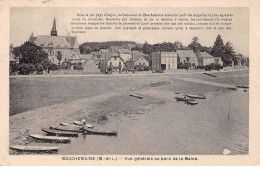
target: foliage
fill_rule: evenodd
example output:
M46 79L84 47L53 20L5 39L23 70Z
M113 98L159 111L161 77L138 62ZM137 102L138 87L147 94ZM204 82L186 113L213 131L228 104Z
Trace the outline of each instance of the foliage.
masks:
M140 65L135 65L134 68L135 70L142 71L147 71L151 70L151 67L150 66Z
M79 63L73 66L75 70L83 70L83 67L81 62L79 62Z
M60 69L59 68L59 66L53 63L51 63L49 67L49 70L53 70L52 71Z
M198 37L194 36L196 37L193 37L191 42L188 46L190 50L191 48L195 54L196 53L198 52L199 49L200 51L201 45L199 42L199 41Z
M86 42L82 44L79 46L80 52L80 53L84 54L88 54L92 52L93 51L99 51L101 49L106 49L111 46L121 46L130 44L134 45L138 45L135 42L131 41L109 41L105 42Z
M62 58L62 54L60 53L58 53L57 58L59 60L59 64L60 66L60 62Z
M36 69L37 71L37 66L38 64L38 68L45 69L48 65L49 63L48 58L48 54L42 50L42 48L31 42L28 41L19 47L14 48L13 53L16 57L17 58L19 58L19 64L17 68L18 71L20 71L20 74L28 74L33 73Z
M230 41L226 42L225 46L223 42L223 41L220 35L218 35L215 42L214 41L214 45L211 51L211 55L214 57L221 57L222 61L223 61L224 65L230 65L233 61L236 62L237 62L237 59L235 57L235 53L232 45Z
M177 66L178 69L189 69L191 67L191 63L189 63L187 62L183 64L182 62L179 62Z

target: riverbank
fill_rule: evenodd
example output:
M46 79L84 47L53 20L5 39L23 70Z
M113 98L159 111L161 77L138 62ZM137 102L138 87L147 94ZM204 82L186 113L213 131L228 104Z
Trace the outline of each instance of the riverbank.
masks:
M57 125L61 122L70 122L86 118L89 123L94 124L96 128L118 130L118 137L94 136L90 135L73 138L71 144L59 144L59 154L221 154L224 148L230 149L233 154L248 154L248 93L240 89L236 91L226 89L225 85L249 84L249 72L246 70L238 72L215 73L216 78L201 74L187 74L183 75L161 74L157 76L113 76L97 77L93 76L62 78L64 77L50 78L10 78L10 144L47 145L51 143L37 143L28 137L28 133L44 134L40 129L53 125ZM175 92L204 94L208 99L200 100L198 105L191 106L174 100ZM164 81L171 84L155 87L151 87L134 91L145 98L140 99L129 96L130 88ZM12 150L10 154L16 154Z

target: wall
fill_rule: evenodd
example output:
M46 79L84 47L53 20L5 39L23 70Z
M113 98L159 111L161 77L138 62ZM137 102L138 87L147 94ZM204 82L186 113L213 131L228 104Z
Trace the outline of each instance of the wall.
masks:
M140 65L141 64L142 65L149 66L149 62L145 59L142 57L138 59L134 64L135 65Z

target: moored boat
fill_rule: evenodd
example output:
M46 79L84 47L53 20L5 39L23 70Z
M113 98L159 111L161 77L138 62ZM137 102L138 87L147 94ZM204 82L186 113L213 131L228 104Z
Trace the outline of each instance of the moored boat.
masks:
M73 121L74 124L80 126L78 127L82 127L83 126L83 122L79 121ZM94 128L94 125L89 124L85 124L84 127L90 128Z
M46 129L44 128L41 130L51 135L66 136L72 136L77 137L78 135L78 133L76 132L63 131L59 130L51 129Z
M233 90L237 90L237 88L235 87L227 87L227 89Z
M68 126L62 126L54 127L50 126L50 129L60 130L63 131L78 132L82 132L83 130L84 129L76 127Z
M182 96L177 96L174 98L178 101L186 101L186 97Z
M247 85L236 85L236 87L241 88L249 88L249 86Z
M116 131L101 131L99 130L86 128L86 130L84 127L84 132L88 133L86 134L100 135L102 135L115 136L119 133Z
M53 147L55 146L49 147L51 146L31 146L15 145L11 145L10 148L13 149L23 151L57 151L58 149L58 147Z
M63 137L51 136L47 136L34 134L30 134L30 137L37 139L50 141L61 142L70 142L70 138L68 137Z
M187 104L193 105L198 104L198 101L197 100L189 99L185 101L187 102Z
M186 94L187 97L199 99L206 99L206 97L202 95L190 94Z

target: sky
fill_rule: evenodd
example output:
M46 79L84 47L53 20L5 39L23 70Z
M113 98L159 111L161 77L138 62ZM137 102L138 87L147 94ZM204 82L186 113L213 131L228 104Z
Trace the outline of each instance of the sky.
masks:
M214 43L218 34L220 34L224 42L230 41L232 43L236 53L241 53L247 57L249 54L249 8L37 8L33 8L11 8L10 21L10 43L17 47L27 40L28 40L32 32L35 36L46 35L50 35L50 30L51 32L54 16L56 19L56 25L59 36L65 36L69 34L66 32L71 32L71 19L75 17L79 13L148 13L146 14L155 13L167 13L182 14L186 13L205 14L209 13L214 14L233 14L232 30L221 30L181 31L171 30L167 31L163 30L138 31L108 30L100 31L90 30L85 34L74 34L70 33L71 36L76 36L79 44L86 42L90 42L121 41L134 41L142 44L146 41L151 44L166 42L171 42L180 41L186 47L191 41L192 37L197 36L202 46L213 46Z

